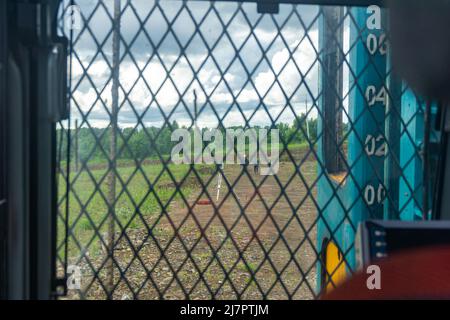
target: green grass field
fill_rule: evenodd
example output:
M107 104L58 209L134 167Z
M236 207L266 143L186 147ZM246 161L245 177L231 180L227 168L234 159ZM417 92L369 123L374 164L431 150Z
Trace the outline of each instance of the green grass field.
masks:
M186 199L195 190L200 191L200 185L194 173L190 170L191 166L187 164L176 165L170 163L165 169L155 157L142 162L141 169L137 169L134 161L121 159L117 161L116 174L116 195L115 212L118 222L116 226L116 233L124 229L147 229L160 213L170 205L177 203L184 205L180 192L176 190L175 185L181 185L180 190ZM107 163L94 158L77 172L71 172L71 188L69 204L69 226L71 226L71 239L76 238L81 248L73 241L69 241L69 258L79 257L83 250L89 250L90 254L97 254L101 246L98 235L104 236L107 230L108 220L108 197L109 193ZM215 169L213 165L194 165L195 169L205 183L214 173ZM294 156L299 153L304 153L308 146L304 144L291 144L288 149ZM59 242L64 241L64 224L61 220L58 227L59 233ZM65 186L61 179L59 189L61 196L65 191ZM60 204L60 208L64 213L65 205L65 200ZM281 152L282 160L287 157L286 153ZM159 232L156 228L152 232ZM63 254L62 247L59 254ZM66 166L62 161L61 166ZM184 183L180 184L185 177ZM126 184L126 188L122 187Z
M180 183L187 176L180 190L185 197L189 196L198 183L192 171L190 173L190 165L179 165L169 164L165 170L161 164L142 165L141 170L136 170L135 166L117 167L115 212L119 224L115 227L117 232L124 229L146 228L145 223L147 224L163 210L163 206L177 202L182 203L180 193L176 190L175 185ZM108 172L105 168L72 172L73 177L69 203L69 223L72 235L83 245L93 242L89 247L90 254L96 254L100 247L96 230L102 235L106 232L107 228L108 207L107 203L109 187L107 181ZM205 182L214 169L213 166L201 165L196 165L195 169ZM69 241L69 258L78 255L79 250L73 241ZM63 242L64 230L64 223L59 223L59 239ZM65 187L61 184L59 192L64 192ZM61 203L61 209L65 208L65 201ZM125 183L127 185L126 189L122 187ZM145 221L139 216L138 211Z
M192 258L201 270L205 268L204 276L211 285L220 287L223 275L216 259L209 268L208 262L214 258L214 252L205 241L206 237L216 248L226 236L226 230L217 219L203 232L191 219L179 229L181 221L188 211L180 192L191 206L202 189L189 164L168 164L166 169L157 159L151 158L141 162L140 170L134 161L119 159L116 166L115 241L114 253L116 261L122 270L128 270L128 278L139 284L145 281L147 268L152 271L157 286L161 288L167 285L167 279L173 279L173 274L168 268L168 263L179 268L177 275L187 286L194 285L198 273L189 261L183 267L182 262L186 257L186 250L180 242L184 241L189 248L199 241L192 253ZM76 173L72 164L69 210L70 237L68 243L68 262L83 267L85 291L87 298L100 298L105 296L100 282L108 278L104 264L107 255L105 248L110 214L107 203L109 189L107 163L96 159L80 167ZM232 237L240 247L249 246L245 252L246 264L240 261L232 273L233 283L243 288L249 284L248 298L256 298L259 291L255 286L252 274L264 260L263 250L255 243L249 244L251 233L243 220L232 232ZM297 164L292 163L286 153L281 152L281 164L278 176L284 184L289 180L297 165L306 157L308 146L301 144L289 145L289 150ZM239 258L238 251L229 238L222 249L215 253L228 269ZM299 202L307 194L301 180L297 178L285 188L291 201ZM234 190L239 197L240 205L245 205L255 190L248 180L244 179L239 181ZM195 165L194 168L204 183L213 177L209 190L214 192L216 181L214 165ZM229 226L240 210L231 196L220 210L220 214ZM277 232L268 220L257 235L266 246L271 246L278 237ZM308 201L297 211L305 226L312 228L315 217L313 204ZM259 200L255 200L246 209L247 218L257 224L266 213ZM268 204L274 201L279 188L273 179L269 179L259 190ZM282 202L271 211L274 217L281 226L293 214L286 202ZM308 161L301 164L301 171L307 181L314 181L316 164L311 156ZM212 206L196 206L193 211L202 226L211 218ZM268 266L264 265L255 277L261 283L270 287L274 273ZM229 181L235 181L243 171L240 165L225 165L224 173ZM275 247L271 259L276 264L283 265L289 256L284 247ZM311 266L311 248L301 248L296 257L306 269ZM293 246L302 235L302 229L294 224L284 233ZM153 285L149 284L138 296L152 299L158 296ZM291 270L284 275L284 281L294 286L299 271ZM121 280L115 298L120 299L127 290L127 285ZM165 298L181 298L177 288L171 286ZM193 292L193 297L206 298L209 293L199 287ZM60 244L64 243L64 222L60 220L58 226ZM226 284L221 295L226 298L233 298L233 290ZM161 255L157 244L167 249L162 262L157 263ZM308 298L308 287L299 291L299 297ZM273 289L273 297L283 297L282 289ZM144 267L136 259L133 250L139 250L139 259L143 259ZM60 180L59 190L62 198L65 189L64 182ZM64 245L59 246L59 256L64 257ZM252 178L259 181L263 178L251 172ZM227 192L225 186L220 196L223 200ZM59 205L63 217L65 201ZM315 277L313 269L308 275L311 281ZM90 269L101 270L96 277ZM120 277L117 273L114 281L119 281ZM311 238L315 231L310 229Z

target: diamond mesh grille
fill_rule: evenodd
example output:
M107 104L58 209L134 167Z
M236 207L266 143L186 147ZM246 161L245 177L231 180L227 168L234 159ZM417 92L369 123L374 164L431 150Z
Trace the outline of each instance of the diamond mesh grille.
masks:
M384 31L367 29L367 9L281 4L279 14L259 14L255 3L200 1L64 1L60 11L61 33L69 36L67 13L80 14L78 27L72 30L71 124L62 123L58 131L62 150L66 150L69 125L71 145L69 186L63 183L68 174L64 160L60 160L58 263L59 271L63 272L65 263L79 267L82 275L80 289L69 290L68 298L78 299L316 299L325 288L333 287L343 266L348 275L355 271L354 235L359 221L367 218L420 219L422 214L421 145L424 108L422 102L393 76L384 47ZM280 133L280 168L276 175L263 176L253 165L173 164L170 158L172 147L171 134L178 128L194 129L197 124L203 131L213 128L259 128L278 129ZM324 247L328 240L338 244L340 263L328 270ZM217 199L218 180L222 181Z

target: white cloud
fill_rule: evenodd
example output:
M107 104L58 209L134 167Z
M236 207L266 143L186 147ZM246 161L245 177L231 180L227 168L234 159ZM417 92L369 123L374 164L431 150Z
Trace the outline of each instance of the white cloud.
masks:
M120 103L122 107L119 119L123 124L132 122L135 117L129 104L131 103L139 114L150 108L145 115L153 120L143 119L145 123L160 123L164 121L153 99L152 93L158 92L154 98L163 111L168 114L177 107L177 116L173 119L181 124L190 125L190 118L180 105L184 104L193 109L193 90L197 90L199 107L207 101L204 91L210 96L210 102L215 106L223 108L233 105L233 95L237 97L237 103L257 107L261 102L258 94L263 97L275 81L275 73L280 73L277 79L279 83L271 89L263 100L273 116L277 116L288 102L296 108L303 102L307 93L303 84L299 90L298 86L304 81L314 94L317 94L318 64L314 64L316 56L313 46L318 47L318 30L310 30L309 35L313 43L306 38L299 44L300 39L304 36L304 31L289 28L283 31L283 36L290 44L290 50L295 52L290 56L289 50L278 43L268 55L273 72L267 66L259 69L252 77L255 88L249 85L237 96L248 75L242 68L230 68L223 77L231 88L232 94L225 84L218 68L225 69L224 65L216 66L210 58L200 71L196 72L207 56L199 53L188 54L180 59L170 74L171 82L168 78L167 71L172 65L177 57L171 53L160 53L160 57L166 67L156 58L146 65L150 55L136 55L138 68L130 59L125 58L120 67L120 83L128 97L128 101L124 101L125 93L120 89ZM86 90L77 90L73 96L83 112L87 112L93 105L93 111L89 118L95 126L105 126L109 123L108 114L102 104L106 104L109 110L111 101L111 81L107 81L112 74L107 63L99 57L89 68L87 72L97 90L102 92L99 102L97 98L97 91L88 83ZM248 46L253 50L239 53L242 60L248 67L255 66L258 46ZM217 126L217 117L208 108L200 118L201 126ZM236 107L225 118L225 125L243 124L243 119ZM252 119L252 124L264 125L268 123L268 116L261 108ZM273 32L259 28L255 32L262 43L268 43L273 37ZM78 80L83 74L83 68L74 58L72 69L74 79ZM236 28L230 36L237 39L243 39L247 31ZM278 118L284 122L292 122L292 115L285 112ZM220 54L228 56L227 61L231 61L235 52L223 49ZM86 68L89 63L86 59L81 61ZM141 76L139 68L143 68L146 64ZM254 111L246 111L246 117ZM306 76L305 80L297 68ZM197 70L192 71L190 64ZM193 80L196 74L198 80Z
M299 45L298 41L290 47L291 53L294 49L292 56L287 48L284 48L274 54L271 60L271 66L273 70L268 69L257 74L254 78L254 82L257 92L262 96L266 95L263 102L270 106L276 106L288 104L287 97L291 103L298 102L305 99L306 92L303 84L302 88L302 81L306 82L307 85L314 94L317 92L318 67L318 63L314 64L316 57L314 48L308 39L304 39ZM257 101L258 97L254 89L245 89L239 99L240 102ZM310 36L313 41L313 45L317 48L318 36L316 31L311 31ZM275 83L277 74L278 82Z

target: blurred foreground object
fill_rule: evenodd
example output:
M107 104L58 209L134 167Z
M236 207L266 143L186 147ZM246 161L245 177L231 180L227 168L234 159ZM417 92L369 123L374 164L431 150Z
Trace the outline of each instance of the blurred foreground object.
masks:
M391 255L408 250L416 250L423 247L443 246L450 245L450 221L424 221L368 220L359 224L357 235L355 241L355 246L358 268L359 269L372 264L382 258L390 257Z
M380 279L381 289L369 289L367 283L370 273L366 273L366 269L361 271L355 275L348 281L339 286L324 297L325 300L343 300L394 299L450 299L450 246L444 246L442 247L431 247L415 250L407 251L393 255L389 258L376 263L380 269Z
M390 26L393 63L397 71L417 93L429 98L446 101L450 100L450 1L438 0L425 1L421 0L400 1L391 0L387 1L390 10Z

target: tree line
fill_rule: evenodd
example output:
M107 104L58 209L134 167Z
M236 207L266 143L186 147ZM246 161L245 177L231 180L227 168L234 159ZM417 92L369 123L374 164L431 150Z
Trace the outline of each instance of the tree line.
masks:
M136 159L141 160L147 158L158 158L158 153L162 156L169 156L173 147L177 142L171 142L171 135L174 130L180 128L186 128L181 126L174 120L169 127L167 124L162 127L151 126L143 128L142 126L135 129L127 127L123 128L118 127L117 140L117 150L116 159ZM71 160L75 159L75 147L77 146L77 155L79 160L84 162L88 160L106 161L108 158L110 147L111 128L91 128L84 126L79 128L71 130ZM262 128L269 129L278 129L280 134L280 143L283 142L290 144L299 144L306 143L308 138L313 144L317 138L317 118L309 119L303 114L293 120L291 125L284 123L280 123L270 127L256 127L257 130ZM57 135L61 154L67 154L67 132L58 128ZM234 126L229 129L245 129L241 126ZM225 133L225 127L218 128ZM208 129L204 127L203 131Z

